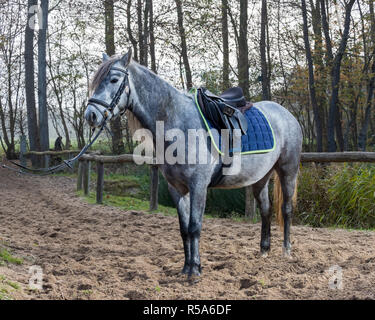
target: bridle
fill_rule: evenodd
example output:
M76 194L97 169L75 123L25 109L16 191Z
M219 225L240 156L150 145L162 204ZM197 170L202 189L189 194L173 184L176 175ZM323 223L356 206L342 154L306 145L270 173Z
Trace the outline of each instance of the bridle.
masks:
M126 87L126 84L128 82L128 78L129 74L127 69L124 69L116 67L112 67L110 70L120 71L121 72L125 74L124 78L110 104L106 103L106 102L99 99L93 98L88 99L88 104L90 104L99 112L100 112L104 119L107 119L109 115L110 112L113 116L113 112L117 105ZM126 93L127 93L127 103L123 110L123 111L119 113L121 114L125 111L129 104L130 91L130 87L127 87L128 89ZM96 106L99 105L103 106L106 110L103 112Z
M119 114L122 115L130 105L129 98L130 100L130 87L126 85L129 80L129 75L128 70L116 67L113 67L109 70L114 70L119 71L125 74L124 78L119 87L110 104L109 104L104 101L95 98L91 98L88 100L88 104L94 107L103 117L103 121L98 131L95 136L92 140L90 139L89 143L85 145L78 155L72 158L67 160L63 160L63 163L52 167L46 168L41 168L35 169L26 167L11 160L7 160L11 163L20 168L21 169L16 169L3 164L2 167L22 174L35 175L42 176L51 174L61 170L67 167L71 169L73 168L73 164L88 150L97 139L103 130L106 129L110 132L107 127L107 123L108 119L112 118L114 109L116 108L123 93L126 91L127 97L127 101L125 106L120 110ZM97 107L97 105L101 105L105 108L104 112ZM94 127L92 134L95 130ZM111 117L108 116L111 114ZM129 88L126 90L124 89Z

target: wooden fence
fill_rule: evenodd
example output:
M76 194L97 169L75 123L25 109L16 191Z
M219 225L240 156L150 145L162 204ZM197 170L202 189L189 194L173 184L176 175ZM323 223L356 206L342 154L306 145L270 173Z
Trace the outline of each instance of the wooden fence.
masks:
M150 210L157 210L158 206L158 193L159 179L158 168L154 163L154 159L147 157L134 156L131 154L127 154L116 156L108 156L100 155L96 153L83 155L79 160L77 184L77 190L84 190L84 194L88 195L90 191L90 182L91 162L95 162L97 171L96 202L100 205L103 201L104 177L104 165L110 163L134 163L137 157L142 159L151 164L150 167ZM375 162L375 152L334 152L330 153L301 153L301 163L312 162L322 163L333 162ZM245 188L246 192L245 211L245 217L252 218L255 216L256 206L252 191L252 186ZM65 150L63 151L27 152L23 155L33 155L45 157L45 162L49 163L49 156L69 155L76 154L81 150Z
M130 154L123 154L125 155L113 156L87 155L82 156L79 161L77 183L77 190L84 190L84 194L88 195L90 191L90 180L91 162L96 162L97 175L96 194L96 202L100 205L103 201L104 177L104 163L133 163L137 157ZM158 167L155 165L151 165L150 171L151 179L150 188L150 211L157 210L158 206L158 190L159 182ZM141 159L143 159L151 163L154 162L152 158L137 156Z
M96 162L97 172L96 202L100 204L103 200L104 176L104 163L133 163L136 156L128 154L118 156L84 155L80 160L78 172L77 190L84 190L85 195L89 195L91 161ZM339 152L335 153L302 153L301 158L301 162L375 162L375 152ZM150 189L150 210L156 210L158 207L158 190L159 180L158 169L156 165L152 164L150 171L151 178ZM252 191L252 187L245 187L246 192L245 211L245 216L250 219L255 216L256 208L256 203ZM151 163L155 160L151 158L142 157L146 160Z

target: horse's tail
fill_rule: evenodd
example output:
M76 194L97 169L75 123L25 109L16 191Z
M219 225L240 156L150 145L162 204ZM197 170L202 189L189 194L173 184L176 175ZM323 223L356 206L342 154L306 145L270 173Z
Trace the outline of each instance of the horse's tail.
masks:
M274 187L273 192L274 204L274 208L276 212L276 219L280 228L283 228L284 224L283 216L282 213L283 195L280 180L280 178L276 170L276 174L274 176ZM298 179L296 179L295 189L294 192L292 200L293 208L294 210L296 207L297 202L298 184Z

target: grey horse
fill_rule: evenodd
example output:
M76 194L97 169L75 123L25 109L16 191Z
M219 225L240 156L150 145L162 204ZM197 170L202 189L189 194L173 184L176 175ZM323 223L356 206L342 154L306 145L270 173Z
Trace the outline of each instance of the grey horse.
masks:
M205 129L204 123L197 109L192 95L178 90L151 71L132 60L132 54L130 49L125 55L116 57L103 56L103 62L93 78L91 88L92 94L85 112L85 118L91 127L100 127L104 121L118 116L126 110L130 111L143 127L150 131L155 143L156 135L156 121L164 121L164 131L176 128L187 134L188 129ZM273 151L267 153L253 154L242 156L239 174L223 176L214 188L240 188L251 185L260 209L262 219L260 249L262 256L266 256L270 249L270 227L272 214L268 192L268 184L273 171L277 172L282 195L279 199L282 203L279 215L283 221L284 235L283 250L286 255L291 253L290 232L291 219L302 145L302 132L299 124L289 111L277 103L269 101L260 101L253 105L263 112L272 126L274 133L276 145ZM205 208L207 192L213 177L219 173L223 165L222 160L217 159L205 164L160 164L159 168L168 183L168 188L177 208L185 256L185 262L181 273L190 276L200 276L201 266L199 248L202 220ZM164 141L165 149L170 145L171 141ZM184 147L188 154L188 141Z

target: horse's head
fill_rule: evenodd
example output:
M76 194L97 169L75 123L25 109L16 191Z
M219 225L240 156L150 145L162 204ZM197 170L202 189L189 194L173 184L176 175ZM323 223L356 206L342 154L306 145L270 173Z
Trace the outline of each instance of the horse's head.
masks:
M103 54L103 61L93 78L91 85L91 90L92 94L89 100L85 113L85 118L91 127L100 127L104 121L116 118L117 116L125 111L129 105L130 89L128 71L128 66L131 60L131 48L123 57L109 57L105 54Z

